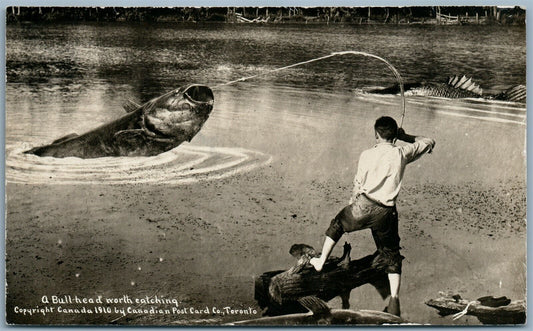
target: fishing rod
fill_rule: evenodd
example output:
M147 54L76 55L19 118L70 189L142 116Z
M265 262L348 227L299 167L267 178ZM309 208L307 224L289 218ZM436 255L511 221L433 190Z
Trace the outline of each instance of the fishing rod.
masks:
M399 128L403 127L403 123L406 111L406 105L404 93L404 89L403 80L400 74L396 68L389 62L383 58L373 54L359 51L342 51L338 52L333 52L330 54L323 56L300 62L271 70L258 74L241 78L217 85L213 87L214 89L220 87L233 84L238 82L242 82L251 79L287 69L306 64L326 59L332 57L336 56L349 55L360 55L374 58L379 60L385 63L395 76L398 82L400 89L400 93L402 101L401 108L402 106L402 113Z

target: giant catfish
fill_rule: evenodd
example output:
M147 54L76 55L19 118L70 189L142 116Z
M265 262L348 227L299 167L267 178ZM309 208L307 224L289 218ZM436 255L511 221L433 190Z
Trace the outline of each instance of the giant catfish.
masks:
M56 140L48 145L34 148L25 152L34 154L39 156L93 158L109 156L153 156L164 152L176 147L185 141L190 141L200 130L212 111L214 102L214 97L211 89L205 85L192 84L172 91L151 100L142 105L138 105L132 102L123 106L129 113L111 122L103 125L81 135L71 134Z

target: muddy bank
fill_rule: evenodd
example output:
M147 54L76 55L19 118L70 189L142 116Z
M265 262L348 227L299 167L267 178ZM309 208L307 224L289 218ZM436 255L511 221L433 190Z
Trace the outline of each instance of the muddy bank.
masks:
M182 307L227 307L259 310L253 298L253 277L265 271L290 267L294 262L288 252L291 243L304 242L319 248L324 230L331 217L343 206L349 183L315 181L299 186L289 184L270 167L252 174L245 174L221 181L174 187L129 185L121 186L100 186L40 187L8 185L7 264L8 299L7 303L8 321L16 323L89 323L106 324L121 316L114 314L105 315L53 314L28 318L10 313L15 307L36 306L43 295L77 295L81 297L157 296L178 299ZM402 254L406 256L402 289L402 305L405 318L422 323L449 324L452 320L440 318L422 302L444 290L456 291L464 297L477 297L488 294L508 296L519 300L525 296L525 188L518 183L507 183L506 192L496 193L494 187L479 188L473 195L468 186L461 190L444 185L423 185L407 186L399 202ZM246 315L226 316L211 314L167 315L131 314L115 322L142 324L194 323L206 319L211 324L251 317ZM384 305L373 288L362 288L352 291L351 304L355 309L382 309ZM353 257L362 256L374 250L369 231L347 235L343 238L354 245ZM467 317L457 323L476 324L475 318ZM335 298L330 305L341 307Z

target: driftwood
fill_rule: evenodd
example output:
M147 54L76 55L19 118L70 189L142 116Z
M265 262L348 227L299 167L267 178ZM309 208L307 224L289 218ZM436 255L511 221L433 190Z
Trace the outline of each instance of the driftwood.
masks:
M444 294L442 292L439 298L426 301L426 305L437 309L440 316L446 316L454 314L459 317L463 315L475 315L481 323L486 324L498 325L505 324L524 324L526 320L526 304L524 300L512 301L504 297L499 298L485 297L470 301L462 298L458 295ZM462 312L462 314L456 314Z
M372 325L395 324L403 324L408 322L398 316L383 312L368 310L362 310L356 311L345 309L331 309L324 301L312 296L308 296L299 299L298 302L310 311L307 313L299 313L276 316L270 316L230 323L230 325L247 325L260 326L264 325L273 326L315 325Z
M292 313L306 312L307 310L298 303L298 299L308 296L315 296L327 302L338 295L342 300L342 308L349 309L349 296L352 289L368 283L373 285L384 299L390 294L390 290L387 275L384 271L383 266L376 263L377 252L357 260L351 261L350 256L351 247L347 242L344 246L344 255L340 258L332 258L328 259L321 272L317 272L307 261L317 253L311 247L303 244L295 245L291 248L291 254L299 259L297 264L288 270L269 271L255 279L255 298L262 309L267 308L264 314L271 316Z

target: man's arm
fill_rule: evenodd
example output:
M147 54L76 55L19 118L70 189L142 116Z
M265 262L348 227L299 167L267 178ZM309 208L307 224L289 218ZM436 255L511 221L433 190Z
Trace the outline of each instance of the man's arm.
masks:
M362 184L366 175L366 171L364 170L363 163L363 154L361 154L358 164L357 171L356 175L355 175L353 184L354 184L351 197L350 196L349 204L353 203L357 194L358 194Z
M435 145L435 141L434 139L422 136L418 136L407 134L403 128L399 128L398 130L397 139L401 140L408 143L413 143L417 141L422 141L427 142L428 146L430 144L432 149Z
M352 192L352 194L349 201L349 204L352 204L355 200L356 195L359 193L360 188L361 184L356 176L354 179L354 186Z
M411 145L402 146L404 151L405 155L409 162L415 161L417 159L426 152L431 153L436 143L434 139L422 136L418 136L412 135L406 133L402 127L398 129L397 139L401 140L410 144Z

